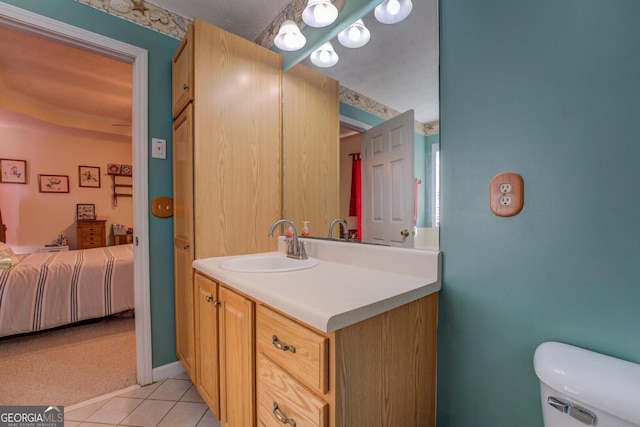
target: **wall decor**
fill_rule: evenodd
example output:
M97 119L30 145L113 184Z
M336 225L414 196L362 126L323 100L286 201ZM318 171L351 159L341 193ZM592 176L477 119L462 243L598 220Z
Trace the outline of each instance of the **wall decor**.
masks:
M120 173L124 175L132 175L132 166L130 165L124 165L124 164L120 166Z
M100 168L93 166L79 166L79 187L85 187L100 188L101 185L100 180Z
M120 164L109 163L107 166L107 170L109 174L119 174L120 172Z
M77 220L95 220L96 216L95 211L95 204L77 204Z
M26 160L4 159L0 159L0 182L5 183L17 183L26 184L27 175L26 172Z
M69 175L52 175L38 174L39 186L39 192L44 193L69 193Z

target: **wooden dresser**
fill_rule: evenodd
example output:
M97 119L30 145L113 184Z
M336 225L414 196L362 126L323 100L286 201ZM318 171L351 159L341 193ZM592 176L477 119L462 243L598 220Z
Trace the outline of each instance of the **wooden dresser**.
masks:
M105 228L106 220L79 220L77 223L77 243L78 249L86 249L98 247L106 247L106 230Z

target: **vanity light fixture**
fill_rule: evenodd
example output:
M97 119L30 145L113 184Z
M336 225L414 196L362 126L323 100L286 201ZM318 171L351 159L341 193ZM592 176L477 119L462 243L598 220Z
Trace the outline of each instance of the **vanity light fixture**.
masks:
M405 19L411 12L412 8L412 4L411 0L385 0L375 8L374 13L377 20L382 23L387 24L395 24Z
M369 42L370 38L370 32L364 24L362 19L359 19L353 23L343 30L338 34L338 39L340 43L344 46L348 48L358 48L363 46Z
M286 19L281 25L277 35L274 40L274 44L280 49L286 51L296 51L302 48L306 43L306 39L295 22L290 19Z
M308 0L307 5L302 14L303 21L308 25L312 27L326 27L335 21L338 15L338 9L332 4L330 0Z
M322 68L326 68L334 66L338 62L339 58L332 45L330 42L326 42L321 46L313 52L311 53L310 58L311 62L315 65Z

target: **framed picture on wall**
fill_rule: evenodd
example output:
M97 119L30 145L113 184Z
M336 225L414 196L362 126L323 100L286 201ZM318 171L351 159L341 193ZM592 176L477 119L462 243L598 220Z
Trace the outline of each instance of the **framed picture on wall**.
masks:
M85 187L100 188L100 167L90 166L79 166L79 187Z
M95 204L77 204L77 220L95 220L96 216L95 211Z
M39 186L39 192L44 193L69 193L69 175L52 175L38 174Z
M15 183L26 184L27 175L26 172L26 160L4 159L0 159L0 182L5 183Z

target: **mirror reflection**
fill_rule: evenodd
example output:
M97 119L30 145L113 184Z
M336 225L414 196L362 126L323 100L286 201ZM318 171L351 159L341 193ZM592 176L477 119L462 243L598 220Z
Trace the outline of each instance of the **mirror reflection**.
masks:
M340 145L338 165L340 177L339 218L346 220L348 236L365 242L425 249L438 249L439 203L439 109L437 0L413 2L413 11L404 21L392 25L382 24L375 19L373 10L361 19L370 32L370 40L366 45L355 49L345 47L336 40L330 40L340 59L336 65L326 68L316 67L308 58L303 61L305 65L338 81L340 85ZM411 158L406 157L403 168L389 166L384 172L377 173L375 167L368 171L362 169L366 164L364 144L375 144L381 142L369 134L387 121L410 111L414 113ZM328 237L328 230L309 224L311 236ZM388 238L376 229L383 220L388 220ZM402 189L397 178L399 168L409 173L402 181ZM334 228L333 238L341 237L341 225ZM382 176L391 177L392 182L383 187ZM358 203L363 203L360 215L357 208ZM284 168L291 159L284 158ZM382 188L386 188L388 194L383 195ZM387 144L394 138L392 133ZM380 172L383 167L376 163ZM360 197L357 189L360 184Z

